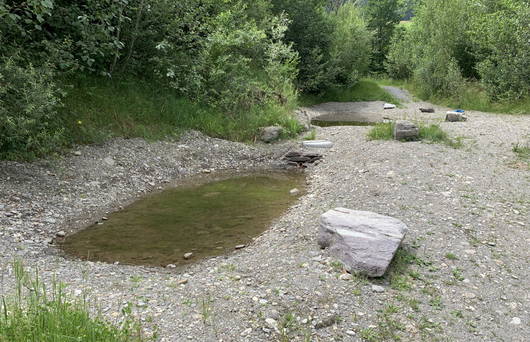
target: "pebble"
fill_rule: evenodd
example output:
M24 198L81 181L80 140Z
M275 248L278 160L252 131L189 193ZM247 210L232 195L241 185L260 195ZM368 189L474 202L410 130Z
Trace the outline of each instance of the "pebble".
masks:
M72 153L76 156L81 156L82 152L81 154L81 151L75 151Z
M56 236L62 238L66 236L66 232L64 231L60 231L56 233Z
M296 188L292 189L290 191L291 196L292 195L296 195L300 193L300 190Z
M340 281L341 280L348 281L353 279L353 277L351 274L347 273L344 273L339 276Z
M188 283L188 279L182 279L177 282L178 285L183 285Z
M183 256L183 258L187 260L191 258L193 255L193 253L191 252L187 252L189 253L185 253Z
M351 330L347 330L346 333L347 335L351 336L355 336L356 334L355 332Z
M372 285L372 287L371 288L373 292L379 293L383 293L385 291L384 287L377 285Z
M510 320L510 324L515 325L520 325L521 323L521 319L518 317L513 317L511 321Z
M236 245L235 248L237 250L242 249L246 247L246 245L242 244L240 245Z

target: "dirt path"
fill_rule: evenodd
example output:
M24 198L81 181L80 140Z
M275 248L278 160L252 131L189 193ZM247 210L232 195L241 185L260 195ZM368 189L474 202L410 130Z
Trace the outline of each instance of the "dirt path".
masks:
M52 234L72 222L79 224L135 197L138 191L149 191L176 177L209 169L268 165L292 144L258 148L198 137L178 143L115 142L102 147L87 147L80 156L53 165L0 163L0 274L5 292L10 286L10 263L14 257L22 258L28 266L39 267L42 277L49 280L54 274L70 284L69 291L81 290L98 299L106 316L114 320L123 306L130 301L148 331L157 325L161 341L384 341L399 338L404 341L528 341L530 336L530 232L530 174L527 169L514 167L512 144L527 141L530 130L530 116L512 116L470 112L468 123L440 123L450 135L464 137L464 148L456 150L446 146L418 142L366 141L367 127L333 127L318 129L317 138L333 140L335 146L326 152L323 163L308 170L309 192L252 245L231 255L209 260L184 269L145 268L66 260L45 242ZM384 278L376 280L344 276L340 266L316 245L319 216L327 210L339 206L372 211L400 218L410 227L399 260ZM439 122L445 109L436 107L438 114L422 114L416 109L425 103L409 103L406 108L385 111L385 116ZM381 285L385 292L373 292L372 285Z

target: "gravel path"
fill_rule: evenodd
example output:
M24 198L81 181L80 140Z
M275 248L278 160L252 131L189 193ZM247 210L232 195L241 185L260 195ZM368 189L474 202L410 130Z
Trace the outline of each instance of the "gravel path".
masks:
M528 341L530 337L530 253L529 244L530 174L525 164L517 163L511 144L528 141L530 132L530 116L512 116L470 112L468 123L440 123L450 135L464 137L464 149L454 149L441 145L416 142L366 141L367 127L340 127L318 128L317 138L333 140L336 146L325 152L324 161L307 170L309 191L261 236L245 249L181 269L168 269L114 265L65 259L49 242L57 230L75 230L145 193L195 174L215 170L274 166L284 152L297 146L294 142L263 146L248 146L190 134L178 143L163 142L149 143L139 140L116 140L102 146L81 147L80 153L60 160L27 164L0 162L0 291L7 292L12 284L10 261L19 257L30 267L38 267L42 276L49 280L53 274L67 283L72 294L84 292L97 299L107 318L118 320L120 309L130 301L148 333L156 325L161 341L381 341L398 339L409 341ZM402 219L409 227L399 259L384 278L375 280L345 274L336 262L316 245L319 216L327 210L339 206L372 211ZM406 108L384 111L386 117L440 122L446 109L436 107L438 114L422 114L416 109L429 104L411 102Z

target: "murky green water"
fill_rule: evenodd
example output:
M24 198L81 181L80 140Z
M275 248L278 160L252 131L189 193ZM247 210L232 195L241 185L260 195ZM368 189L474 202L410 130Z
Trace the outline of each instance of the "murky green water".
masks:
M290 195L290 189L297 188L303 191L306 181L301 173L274 172L272 173L249 175L211 181L205 184L175 188L143 198L123 210L111 214L103 225L95 225L67 237L61 245L66 253L85 260L161 266L169 264L184 264L206 257L220 255L234 250L237 245L246 244L269 227L273 219L279 217L288 207L294 203L299 195ZM190 252L194 255L186 261L183 255Z
M312 120L310 124L321 127L343 126L372 126L376 124L375 122L353 121L338 121L318 120Z

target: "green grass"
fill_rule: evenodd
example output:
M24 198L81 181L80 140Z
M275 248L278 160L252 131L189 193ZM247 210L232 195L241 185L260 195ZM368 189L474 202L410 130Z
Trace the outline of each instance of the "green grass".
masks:
M518 158L519 159L523 162L527 163L530 167L530 143L526 145L521 144L517 144L513 146L512 151L517 154Z
M174 91L162 87L154 83L140 80L111 80L103 78L86 78L73 81L60 114L62 127L65 127L67 143L97 143L116 136L129 138L138 137L153 140L175 137L185 130L190 129L198 130L210 136L236 141L250 142L256 139L260 127L272 125L280 125L284 127L285 136L292 136L300 132L300 124L289 114L296 107L295 103L284 105L267 105L235 113L229 113L176 96Z
M139 324L130 317L130 307L123 310L124 320L120 327L115 326L107 322L99 316L93 316L89 314L92 308L85 298L70 298L64 291L65 285L54 280L50 290L39 280L38 273L33 277L26 272L20 262L15 262L14 267L16 283L16 290L12 297L1 297L0 308L0 342L69 342L73 341L94 342L140 342L148 339L142 336ZM155 336L148 340L154 340Z
M411 94L420 99L426 101L451 108L459 108L467 110L471 110L494 113L513 114L517 115L524 114L530 114L530 97L517 101L507 101L495 102L490 99L485 91L478 82L466 82L463 93L462 91L458 97L452 98L431 96L431 97L423 96L420 86L412 81L408 81L387 79L376 79L375 82L380 85L390 85L400 87L408 90Z
M368 132L368 136L369 140L392 140L393 138L393 131L394 127L392 123L379 123L372 127L372 129Z
M358 82L355 86L351 87L330 88L318 95L312 94L301 94L299 98L299 104L302 106L311 106L317 104L328 102L349 102L372 101L384 101L399 105L399 101L383 89L373 80L363 79Z
M444 144L453 148L461 148L463 144L461 136L453 139L448 136L446 132L441 129L438 125L420 125L419 130L419 140L429 143L439 143ZM392 140L393 138L394 123L378 123L368 133L368 140Z

